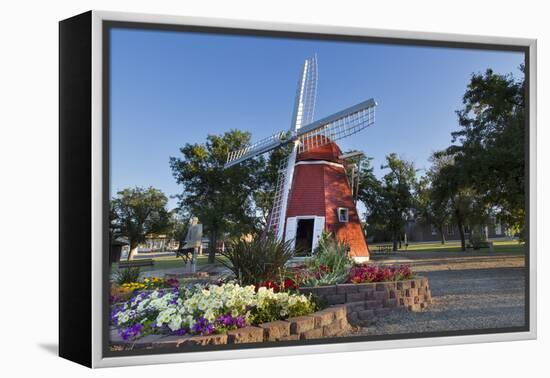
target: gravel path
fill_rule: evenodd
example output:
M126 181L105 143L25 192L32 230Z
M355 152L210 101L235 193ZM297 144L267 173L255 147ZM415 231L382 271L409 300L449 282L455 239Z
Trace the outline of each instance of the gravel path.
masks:
M428 270L419 274L429 277L433 300L433 304L421 312L411 312L404 310L394 311L386 318L367 328L363 327L358 329L356 335L374 335L442 331L496 328L519 326L524 326L525 282L525 268L518 268L502 267L504 268L452 270Z

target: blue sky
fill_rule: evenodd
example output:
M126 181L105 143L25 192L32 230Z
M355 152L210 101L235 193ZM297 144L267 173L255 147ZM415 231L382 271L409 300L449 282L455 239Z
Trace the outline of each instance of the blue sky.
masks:
M521 73L518 68L524 58L522 53L358 43L234 36L177 32L113 29L111 38L111 194L127 187L152 186L162 190L169 196L180 193L182 188L176 184L169 167L169 156L179 156L179 148L186 143L203 142L208 134L220 134L232 128L250 131L255 141L280 130L287 130L290 126L298 76L305 58L318 53L319 77L315 120L372 97L378 102L375 125L338 143L342 149L359 149L374 158L375 173L380 177L383 173L380 168L385 156L393 151L414 162L420 170L428 167L428 158L433 151L444 148L451 143L450 132L457 129L455 110L461 108L461 100L472 73L484 72L488 67L499 73L513 73L517 78ZM176 199L170 199L169 208L176 207Z

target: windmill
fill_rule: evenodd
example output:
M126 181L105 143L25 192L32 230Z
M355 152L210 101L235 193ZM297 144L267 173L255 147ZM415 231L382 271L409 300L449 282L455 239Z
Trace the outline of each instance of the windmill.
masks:
M345 166L345 157L335 141L348 137L359 132L374 123L376 101L370 99L313 122L317 87L318 69L316 56L305 60L299 80L290 130L279 132L246 147L229 153L224 168L229 168L244 161L276 149L291 145L291 151L287 159L282 162L277 181L273 207L269 215L267 227L281 240L294 240L295 246L308 250L314 249L322 232L329 231L338 239L346 241L350 246L350 255L360 261L368 260L369 253L357 212L352 191L353 184L348 181Z

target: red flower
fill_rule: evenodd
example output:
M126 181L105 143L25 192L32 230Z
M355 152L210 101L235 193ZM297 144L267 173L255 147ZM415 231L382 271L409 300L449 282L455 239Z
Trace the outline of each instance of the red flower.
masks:
M179 285L179 280L175 278L170 278L165 281L166 285L168 285L170 287L178 287Z
M355 283L374 282L378 282L400 280L412 278L412 272L409 266L405 265L397 266L388 266L382 267L374 265L359 265L352 268L349 273L349 281Z
M257 285L257 289L261 287L265 287L269 289L273 289L274 292L278 292L279 290L279 285L272 281L265 281Z
M298 286L295 281L289 278L288 278L284 280L283 285L286 290L294 290L298 289Z

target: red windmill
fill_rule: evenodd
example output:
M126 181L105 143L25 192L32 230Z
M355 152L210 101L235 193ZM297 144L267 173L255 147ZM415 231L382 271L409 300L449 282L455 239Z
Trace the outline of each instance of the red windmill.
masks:
M274 205L269 217L268 226L281 239L293 241L295 246L312 251L316 246L323 231L331 232L339 240L346 241L350 247L350 255L360 262L368 260L369 253L354 200L355 179L348 180L346 158L351 155L343 155L335 141L354 134L373 124L376 103L372 98L312 123L315 104L317 81L317 58L313 57L305 61L298 85L292 124L290 132L280 132L245 148L229 153L226 168L278 148L291 144L293 150L281 166L275 194Z

